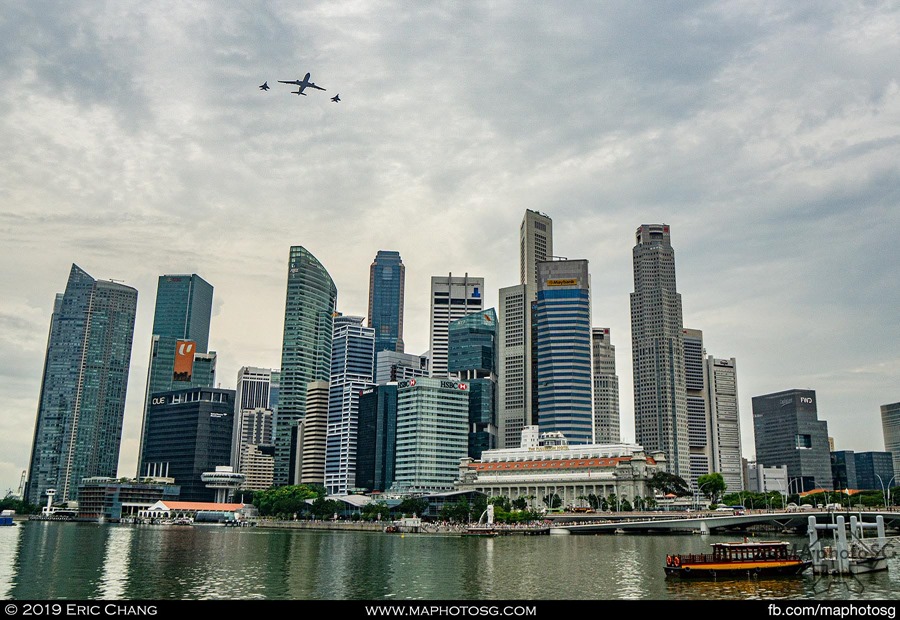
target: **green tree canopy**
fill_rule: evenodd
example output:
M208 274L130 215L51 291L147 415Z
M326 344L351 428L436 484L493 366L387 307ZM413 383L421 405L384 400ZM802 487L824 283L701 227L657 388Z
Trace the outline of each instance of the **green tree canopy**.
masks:
M718 498L723 495L727 487L722 474L717 472L712 473L699 476L697 480L698 490L713 503L717 503Z
M261 516L291 515L309 510L309 506L305 500L323 497L325 493L323 488L310 485L287 485L256 492L253 497L253 504L259 511Z
M429 504L428 500L422 497L408 497L403 499L397 508L398 512L405 515L414 515L420 517L427 511Z
M673 494L678 497L690 496L692 493L687 482L679 476L667 472L657 471L647 483L649 487L660 492L665 495L669 494Z

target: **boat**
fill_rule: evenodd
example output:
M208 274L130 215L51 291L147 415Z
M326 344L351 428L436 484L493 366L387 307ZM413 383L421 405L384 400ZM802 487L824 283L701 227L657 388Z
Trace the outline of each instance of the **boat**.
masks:
M812 566L812 559L802 557L791 548L791 543L786 541L750 541L746 538L741 541L712 543L712 552L703 554L670 554L666 556L665 574L669 577L685 579L730 577L800 575Z

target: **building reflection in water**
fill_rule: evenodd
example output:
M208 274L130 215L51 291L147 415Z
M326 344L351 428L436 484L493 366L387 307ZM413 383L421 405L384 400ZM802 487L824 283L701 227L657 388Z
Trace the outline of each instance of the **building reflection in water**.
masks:
M134 531L131 527L106 527L105 529L108 534L106 541L106 549L103 561L100 583L100 598L108 600L117 600L125 598L125 581L131 561L131 550Z

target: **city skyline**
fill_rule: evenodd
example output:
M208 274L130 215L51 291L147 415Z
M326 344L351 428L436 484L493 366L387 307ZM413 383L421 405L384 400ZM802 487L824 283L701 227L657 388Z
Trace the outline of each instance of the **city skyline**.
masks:
M291 245L307 246L336 280L338 312L361 316L367 313L368 268L379 249L397 250L406 266L404 341L408 354L427 351L430 277L469 273L485 278L484 307L497 307L497 290L519 283L519 226L526 208L553 218L553 254L591 261L593 325L610 327L616 346L623 441L634 441L629 305L633 229L648 221L672 225L685 324L702 330L708 352L737 360L743 451L752 454L751 397L791 389L813 389L838 450L883 450L879 406L898 401L898 292L892 234L900 220L898 80L893 69L900 10L889 5L800 7L788 2L761 6L581 4L547 8L505 3L430 11L311 3L303 9L256 4L214 8L172 5L178 20L147 19L155 10L141 2L75 3L58 12L26 4L9 16L9 42L0 66L14 88L1 95L0 134L11 147L0 156L0 253L3 263L0 315L0 492L16 489L30 449L52 301L73 261L97 278L122 280L139 291L119 472L135 471L156 281L161 273L197 273L216 286L208 347L217 352L217 384L230 389L240 366L279 368L284 314L285 258ZM256 88L307 70L342 103Z

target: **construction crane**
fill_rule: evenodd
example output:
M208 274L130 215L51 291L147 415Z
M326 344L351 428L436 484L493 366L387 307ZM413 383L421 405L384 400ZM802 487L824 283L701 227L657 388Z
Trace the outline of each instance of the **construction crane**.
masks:
M17 495L19 499L24 499L24 488L26 480L26 471L28 470L23 470L21 475L20 482L18 489Z

